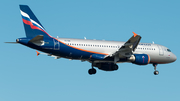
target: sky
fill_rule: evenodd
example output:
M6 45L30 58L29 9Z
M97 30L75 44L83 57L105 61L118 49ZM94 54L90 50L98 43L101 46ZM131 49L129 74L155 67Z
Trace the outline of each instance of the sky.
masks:
M179 0L50 0L46 1L42 0L5 0L0 2L0 27L1 31L0 43L1 47L0 54L0 101L99 101L145 101L180 101L180 76L179 59L180 55L179 52L180 48L178 42L180 35L180 11ZM28 5L35 14L50 35L55 37L70 38L76 38L83 39L85 36L87 39L127 41L132 36L134 32L142 36L141 42L150 43L154 42L154 43L166 46L177 56L177 60L173 63L167 64L160 64L156 67L159 73L158 77L153 74L154 70L152 64L144 66L135 65L130 63L124 63L118 64L119 70L111 72L102 71L97 69L97 73L94 75L89 75L87 70L91 68L91 63L78 61L79 60L57 59L44 55L36 56L36 51L20 44L7 44L3 42L14 42L18 38L25 37L25 34L19 8L19 4Z

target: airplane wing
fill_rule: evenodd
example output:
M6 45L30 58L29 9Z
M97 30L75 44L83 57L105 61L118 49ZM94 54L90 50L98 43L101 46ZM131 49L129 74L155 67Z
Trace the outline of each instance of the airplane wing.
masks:
M136 34L136 33L133 32L134 35L121 47L117 50L119 51L117 51L111 55L111 57L115 57L114 61L117 62L119 59L120 58L130 57L133 53L133 50L134 52L141 39L141 36Z

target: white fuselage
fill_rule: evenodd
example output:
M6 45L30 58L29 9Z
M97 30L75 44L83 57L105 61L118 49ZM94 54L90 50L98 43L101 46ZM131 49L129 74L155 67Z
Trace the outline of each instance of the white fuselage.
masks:
M114 53L126 42L113 41L95 40L80 39L62 38L58 38L59 41L63 42L68 45L71 46L79 48L77 49L82 49L84 50L96 52L108 54L109 55ZM136 54L148 54L150 57L150 63L156 63L160 64L174 62L176 60L176 56L171 52L167 50L170 50L166 47L161 45L148 43L139 43L139 44L136 49L133 53Z

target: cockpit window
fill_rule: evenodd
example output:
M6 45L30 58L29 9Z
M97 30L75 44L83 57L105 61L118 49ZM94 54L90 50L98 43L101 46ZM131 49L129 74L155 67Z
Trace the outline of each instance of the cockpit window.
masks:
M171 52L171 50L169 49L166 50L169 52Z

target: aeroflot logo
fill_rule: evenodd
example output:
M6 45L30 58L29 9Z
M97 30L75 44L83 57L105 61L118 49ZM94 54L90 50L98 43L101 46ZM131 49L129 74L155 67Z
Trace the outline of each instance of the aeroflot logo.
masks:
M43 30L45 29L39 24L30 18L30 16L26 13L20 10L21 14L23 17L24 18L26 18L24 19L30 21L33 25L38 27Z

